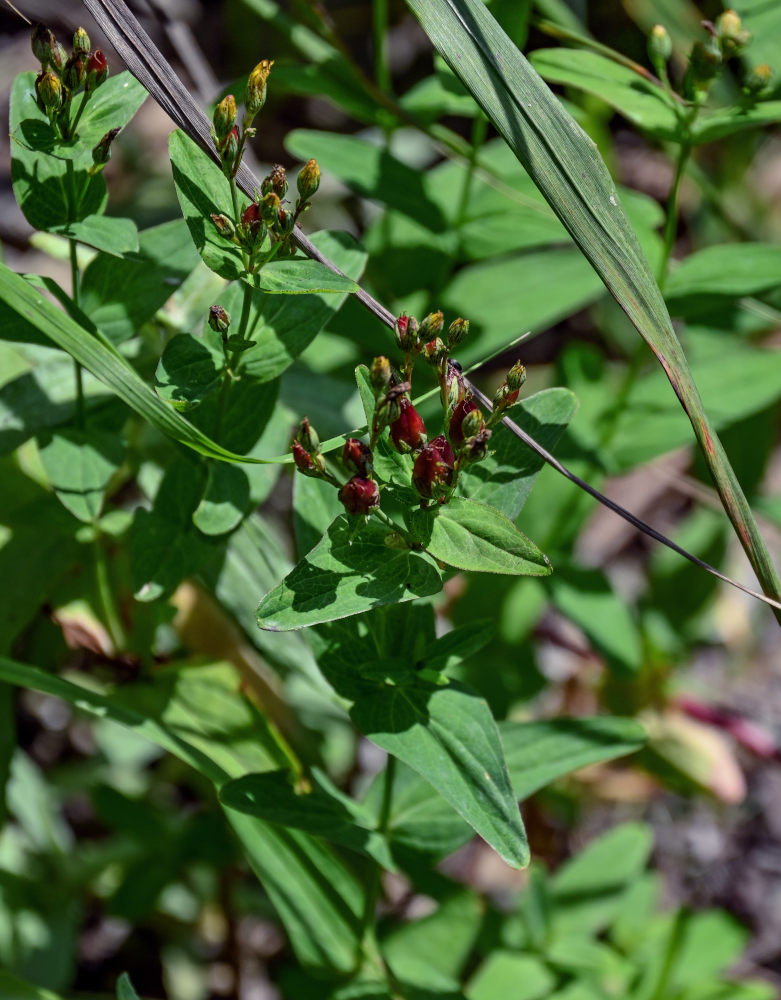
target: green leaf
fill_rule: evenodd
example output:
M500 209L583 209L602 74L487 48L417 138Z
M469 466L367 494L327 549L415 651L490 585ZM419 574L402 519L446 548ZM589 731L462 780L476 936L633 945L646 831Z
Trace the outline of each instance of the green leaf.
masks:
M139 1000L138 995L133 987L128 974L124 971L117 981L116 991L117 993L117 1000Z
M295 474L293 482L293 506L296 549L299 554L304 554L313 548L325 534L333 520L341 513L343 508L338 498L338 493L331 484L316 478Z
M220 788L220 799L223 805L240 812L255 816L269 822L314 834L374 858L383 867L391 870L396 869L383 838L374 828L376 820L369 810L340 792L323 773L315 769L312 774L312 787L305 793L295 791L291 783L291 775L285 771L269 771L259 774L250 774L227 783Z
M106 486L123 461L125 449L123 440L115 433L93 429L87 431L65 428L39 441L39 452L45 473L62 504L81 521L92 524L99 516L102 508Z
M362 139L334 133L299 129L289 132L285 138L285 148L293 155L303 160L314 157L325 174L336 176L354 192L364 197L377 201L406 215L435 233L442 233L446 228L446 219L438 205L428 197L421 172L405 164L379 145L375 146Z
M514 793L511 786L496 725L486 702L468 688L454 682L445 687L438 687L419 681L414 684L391 685L386 683L367 685L367 693L356 701L350 713L355 724L368 738L418 772L511 867L522 868L528 864L529 852Z
M218 166L180 130L170 136L169 146L174 179L181 208L193 242L207 267L226 279L241 278L254 287L268 293L300 294L330 292L354 292L358 287L352 279L340 276L319 262L309 259L287 260L273 260L256 274L248 276L245 271L241 249L218 234L210 216L215 213L233 217L229 183Z
M63 1000L62 996L49 990L38 987L21 979L9 972L0 970L0 1000Z
M282 374L311 342L346 301L346 293L313 294L269 297L263 291L252 291L245 333L255 345L241 354L239 369L260 381L270 381ZM365 265L366 254L347 233L322 231L313 235L312 240L315 246L352 279L359 279ZM243 304L244 284L231 284L217 300L233 318L234 327L238 322Z
M144 230L139 235L139 250L120 259L103 254L92 260L83 273L80 290L80 306L108 339L117 344L129 338L162 307L198 263L198 257L189 239L184 221L180 219Z
M224 356L222 351L206 338L202 339L188 334L181 334L174 337L166 344L156 370L155 387L159 396L168 402L178 411L185 412L199 405L205 397L218 389L223 379Z
M471 317L470 337L458 348L457 357L463 364L470 364L508 345L510 341L529 330L539 333L599 298L604 292L602 283L577 250L562 249L527 253L493 259L466 266L458 272L442 293L445 312Z
M631 69L590 50L563 48L538 49L530 55L531 66L549 83L564 84L595 95L613 107L640 129L658 138L674 140L681 134L681 127L674 103L661 86L646 79Z
M459 479L459 487L465 496L496 508L515 522L544 463L542 459L501 424L493 432L490 442L490 452L484 460L464 470ZM549 450L553 450L576 411L578 402L574 394L563 388L550 388L537 393L519 402L511 411L512 419L539 443Z
M233 530L240 522L250 509L250 484L245 470L239 466L213 462L208 465L207 479L203 494L192 516L194 525L206 535L221 535Z
M551 997L558 980L540 958L502 950L493 950L470 980L466 990L467 1000L496 1000L501 997L513 997L513 1000L540 1000Z
M670 275L665 288L665 294L674 312L676 301L686 297L698 295L739 297L759 294L781 286L781 247L772 244L752 243L712 245L692 254L676 266Z
M619 201L612 180L596 148L541 81L480 0L406 0L430 38L520 160L570 234L661 363L690 420L725 509L766 594L777 599L781 596L781 582L726 454L705 411L658 286ZM505 299L518 308L514 295L504 295Z
M263 462L263 459L241 457L221 447L187 421L154 393L115 349L103 339L90 333L56 307L21 277L0 264L0 299L31 326L41 332L92 372L120 398L165 434L207 456L229 461Z
M763 101L751 106L735 106L701 114L691 127L694 144L701 144L717 140L749 128L757 128L781 121L781 100ZM754 47L752 43L751 54L754 58Z
M522 801L552 781L589 764L612 759L634 752L641 748L646 738L643 728L632 720L599 717L545 720L524 723L499 722L499 731L516 799ZM392 845L439 861L460 847L471 837L470 831L443 799L435 797L425 783L411 771L403 770L396 777L390 827ZM379 787L376 783L367 798L376 803Z
M138 232L134 223L131 219L99 215L88 216L80 221L72 221L63 225L46 227L50 231L88 245L112 255L120 257L124 254L137 251L139 247Z
M276 631L285 631L355 615L382 605L406 601L436 593L441 589L442 581L435 564L427 554L387 547L385 540L390 531L374 518L364 525L358 524L348 515L341 515L334 520L323 538L277 587L263 598L257 611L259 627Z
M431 556L456 568L469 571L538 576L549 575L552 570L547 558L506 516L494 508L474 500L454 496L447 504L411 511L408 518L411 531Z
M557 571L547 583L557 610L581 628L597 651L604 656L609 666L626 674L636 672L642 666L643 650L638 626L625 599L614 590L605 574L600 570L585 568L571 564L562 566L557 565Z
M622 898L646 866L653 842L653 831L645 824L629 822L616 827L593 841L558 869L550 884L555 911L553 920L558 933L573 932L583 936L584 932L595 933L603 929L613 918L620 908Z
M195 670L170 671L156 678L155 685L136 685L123 696L107 697L29 665L0 657L0 680L53 695L96 717L119 723L174 754L218 787L230 779L261 767L279 767L274 742L263 719L240 693L240 681L234 668L223 665ZM228 818L247 853L248 859L278 912L300 962L317 969L344 974L353 970L363 893L351 873L321 843L303 834L282 830L227 809Z

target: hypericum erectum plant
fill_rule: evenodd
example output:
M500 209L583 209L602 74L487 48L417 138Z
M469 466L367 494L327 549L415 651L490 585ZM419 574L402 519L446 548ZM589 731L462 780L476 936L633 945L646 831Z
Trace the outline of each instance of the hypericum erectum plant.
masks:
M495 393L492 412L487 416L481 411L461 372L461 366L450 354L469 332L469 321L458 317L444 333L444 315L437 310L419 323L413 316L401 315L394 324L395 340L405 359L401 371L394 370L386 356L375 357L367 374L373 400L372 418L367 428L368 444L352 436L345 440L340 462L349 477L345 482L329 470L317 435L306 417L301 423L291 446L295 465L301 474L325 480L339 489L339 499L349 514L368 516L380 510L382 490L393 482L398 484L399 476L382 477L374 465L375 452L394 452L406 458L390 469L404 470L422 508L434 501L441 505L449 503L457 488L461 471L486 457L493 427L499 422L507 409L517 402L525 377L525 368L517 361ZM413 370L419 358L433 368L438 382L443 424L442 432L431 438L411 398Z

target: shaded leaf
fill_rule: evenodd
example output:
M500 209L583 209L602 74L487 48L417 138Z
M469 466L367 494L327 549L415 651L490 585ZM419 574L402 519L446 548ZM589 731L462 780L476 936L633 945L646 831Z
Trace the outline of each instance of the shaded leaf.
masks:
M90 523L98 518L102 508L106 486L123 461L125 449L123 440L113 432L94 429L87 431L65 428L39 442L39 452L44 469L51 485L62 503L79 520Z
M247 513L250 506L250 485L246 470L238 466L213 462L209 463L206 483L203 494L192 516L194 525L206 535L220 535L233 530Z
M101 215L90 215L80 221L74 221L58 226L49 226L48 231L73 239L115 256L137 251L139 247L138 232L132 219Z

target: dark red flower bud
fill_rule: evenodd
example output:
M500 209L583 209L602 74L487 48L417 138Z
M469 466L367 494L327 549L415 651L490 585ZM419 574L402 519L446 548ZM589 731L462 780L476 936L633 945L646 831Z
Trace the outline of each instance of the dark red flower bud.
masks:
M367 515L380 506L379 489L377 482L355 475L340 490L338 495L340 501L351 515Z
M373 458L371 450L366 444L355 438L350 437L345 443L342 454L342 460L348 471L366 479L371 475L373 467Z
M251 251L255 249L257 243L262 239L265 234L265 230L260 206L253 202L246 207L241 215L241 233L244 245Z
M291 445L294 462L298 470L305 475L316 477L320 477L320 470L310 454L298 441L294 440Z
M412 476L412 481L415 488L423 497L428 498L445 495L453 479L455 460L453 449L442 434L428 443L415 460Z
M415 351L419 348L418 334L418 321L413 317L403 314L395 320L394 327L394 334L398 347L406 354Z
M449 424L448 431L448 435L453 446L457 448L464 444L465 436L462 427L463 420L469 413L478 409L477 405L473 399L465 397L459 402L454 411Z
M108 66L107 61L101 50L96 50L91 53L87 62L86 89L90 91L104 82L108 74Z
M399 402L400 410L399 416L390 424L390 434L395 446L400 452L417 451L424 447L426 440L425 423L409 399L402 397Z

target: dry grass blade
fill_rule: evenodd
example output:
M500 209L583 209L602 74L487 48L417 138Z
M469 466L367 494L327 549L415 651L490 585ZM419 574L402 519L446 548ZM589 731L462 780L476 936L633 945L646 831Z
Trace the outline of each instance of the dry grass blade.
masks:
M661 293L618 198L613 181L597 149L546 86L480 0L407 0L430 39L500 132L642 337L655 353L690 420L722 502L765 593L777 600L781 594L781 583L747 501L722 446L705 411Z
M218 163L218 158L210 133L209 121L122 0L84 0L85 5L93 15L129 68L176 124ZM781 611L781 602L771 597L757 593L725 575L687 551L575 475L512 421L505 417L504 424L547 463L571 481L639 530L672 549L691 562L727 583ZM385 326L392 327L395 316L361 288L356 296ZM319 252L297 227L295 234L296 243L306 254L338 272L337 268ZM261 182L243 165L238 176L239 185L250 198ZM472 386L483 405L490 409L490 401Z

